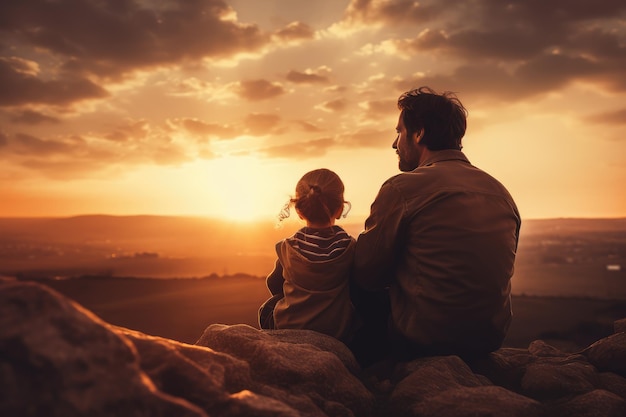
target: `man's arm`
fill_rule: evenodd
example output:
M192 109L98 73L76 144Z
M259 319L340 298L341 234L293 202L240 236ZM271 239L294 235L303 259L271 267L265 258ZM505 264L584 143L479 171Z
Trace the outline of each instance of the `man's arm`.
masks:
M366 221L364 230L358 237L356 246L353 270L353 281L361 288L372 291L383 289L389 285L394 272L394 260L397 248L398 237L405 212L405 203L399 191L388 180L381 188L371 207L370 215Z

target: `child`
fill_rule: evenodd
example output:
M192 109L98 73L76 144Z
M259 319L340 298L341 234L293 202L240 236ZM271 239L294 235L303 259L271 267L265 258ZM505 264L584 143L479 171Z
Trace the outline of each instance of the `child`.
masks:
M343 199L344 186L338 175L327 169L318 169L306 173L297 184L295 198L291 198L279 215L280 221L289 216L289 208L293 204L297 213L307 224L292 236L277 243L276 250L278 257L274 269L267 278L267 286L273 296L263 304L259 311L259 324L262 329L309 329L332 336L346 343L350 340L355 327L355 312L350 300L349 275L356 241L334 222L342 216L344 205L351 205Z

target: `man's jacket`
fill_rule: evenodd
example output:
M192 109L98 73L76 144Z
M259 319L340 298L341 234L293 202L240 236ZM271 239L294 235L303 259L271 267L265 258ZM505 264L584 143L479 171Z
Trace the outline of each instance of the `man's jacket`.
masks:
M419 349L444 352L490 352L500 347L508 329L511 318L510 291L521 221L518 210L509 192L494 178L470 164L461 150L439 151L413 171L397 175L384 182L371 208L371 213L357 242L354 263L354 281L360 287L371 290L389 288L393 329Z

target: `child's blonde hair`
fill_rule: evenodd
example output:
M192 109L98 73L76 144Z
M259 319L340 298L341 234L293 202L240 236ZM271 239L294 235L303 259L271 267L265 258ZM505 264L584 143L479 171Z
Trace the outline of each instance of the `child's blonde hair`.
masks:
M279 221L290 216L289 208L293 204L300 214L308 221L312 223L326 223L332 220L343 205L347 203L344 199L344 184L338 175L329 169L321 168L306 173L297 183L295 196L289 200L279 215Z

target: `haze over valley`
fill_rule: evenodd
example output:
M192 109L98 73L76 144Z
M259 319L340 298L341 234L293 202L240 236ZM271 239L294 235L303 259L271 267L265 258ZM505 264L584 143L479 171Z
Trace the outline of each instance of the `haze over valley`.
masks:
M263 277L272 269L275 258L274 243L292 233L303 224L290 219L279 227L273 222L242 223L221 221L198 217L150 216L108 216L98 215L61 218L0 218L0 275L33 278L62 278L86 276L169 278L198 278L213 275L223 276L241 274ZM626 219L548 219L544 220L524 220L513 282L513 294L626 299ZM355 238L362 229L362 223L342 223L341 224Z

